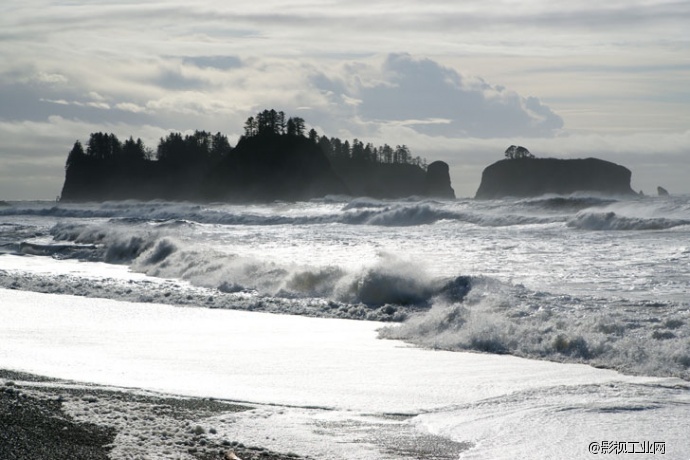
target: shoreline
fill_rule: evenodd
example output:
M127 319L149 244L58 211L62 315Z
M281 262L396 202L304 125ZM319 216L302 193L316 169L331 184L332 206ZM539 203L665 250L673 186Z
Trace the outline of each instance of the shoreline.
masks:
M260 437L258 442L236 441L230 433L240 436L258 419L266 417L266 407L258 404L168 394L136 388L118 387L51 378L14 370L0 369L0 458L16 460L244 460L305 460L358 458L390 460L421 458L440 460L451 460L472 447L471 443L453 441L438 435L418 432L414 424L406 423L414 414L383 414L377 417L316 418L312 429L324 444L314 452L297 454L303 446L283 419L270 422L271 432L264 438L267 446L281 437L286 441L279 447L264 447ZM268 405L282 412L291 410L330 413L328 409Z
M252 410L253 406L206 398L192 398L160 394L144 390L112 387L55 379L0 368L0 458L23 460L42 458L54 460L85 460L138 458L147 459L164 458L210 460L292 460L309 458L290 453L277 453L259 446L248 446L230 439L223 439L215 428L208 426L207 418L213 416L215 421L221 416Z

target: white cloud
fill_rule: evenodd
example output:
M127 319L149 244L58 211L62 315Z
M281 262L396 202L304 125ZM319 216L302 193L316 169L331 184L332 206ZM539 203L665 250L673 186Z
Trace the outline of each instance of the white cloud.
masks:
M359 95L364 101L357 110L364 119L393 120L435 119L444 118L451 122L442 124L418 125L419 129L438 135L454 135L460 137L503 137L513 135L536 136L551 136L564 125L560 117L534 97L524 98L513 91L476 79L467 79L453 69L444 67L429 59L416 59L406 54L394 54L387 57L383 65L383 74L389 76L385 84L360 88Z
M68 78L63 75L56 73L39 72L30 80L37 82L37 83L53 85L64 84L68 82Z
M29 174L28 164L48 164L57 167L53 183L61 183L63 158L73 142L95 131L116 131L117 135L141 137L153 145L168 130L208 129L237 136L246 117L269 106L297 113L324 134L381 143L406 143L422 156L446 159L465 184L477 183L482 167L501 156L507 144L522 143L538 154L612 157L630 165L636 179L647 172L676 179L679 188L690 193L690 186L681 184L680 172L687 172L687 121L690 111L687 93L690 3L664 0L631 0L554 2L545 0L512 1L390 0L373 3L365 0L228 2L217 0L148 2L4 0L0 25L0 101L0 171ZM0 198L8 193L5 180L0 181ZM456 189L476 187L457 183Z

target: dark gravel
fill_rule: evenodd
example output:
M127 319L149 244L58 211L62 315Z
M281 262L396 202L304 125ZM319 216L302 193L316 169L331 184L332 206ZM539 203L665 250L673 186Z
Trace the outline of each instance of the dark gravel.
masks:
M93 460L108 459L109 447L114 440L116 433L114 429L86 423L80 424L76 423L62 413L60 400L54 399L37 399L29 396L13 386L6 386L0 390L0 459L19 460L54 459Z
M145 459L151 456L151 449L156 449L156 458L196 458L200 460L234 460L233 454L242 460L287 460L306 459L291 453L282 454L257 446L248 446L229 439L220 439L201 427L205 418L215 415L251 410L252 407L213 399L168 397L125 390L75 384L12 371L0 370L0 460L110 460L117 436L122 440L136 438L137 442L127 448L127 457ZM75 420L64 408L68 404L78 411L91 414L100 423L94 423Z

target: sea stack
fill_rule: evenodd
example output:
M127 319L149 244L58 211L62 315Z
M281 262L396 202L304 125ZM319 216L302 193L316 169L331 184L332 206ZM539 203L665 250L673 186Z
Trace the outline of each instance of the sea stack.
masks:
M455 195L454 190L451 186L451 182L449 172L449 165L442 161L435 161L428 165L425 180L425 190L424 195L432 197L454 199Z
M631 171L623 166L610 162L594 158L578 159L528 158L501 160L487 167L483 172L481 182L475 198L480 199L495 199L507 197L529 197L550 194L566 195L578 192L589 192L610 195L635 195L630 185Z
M657 189L658 196L669 196L669 192L664 188L660 186L658 186Z

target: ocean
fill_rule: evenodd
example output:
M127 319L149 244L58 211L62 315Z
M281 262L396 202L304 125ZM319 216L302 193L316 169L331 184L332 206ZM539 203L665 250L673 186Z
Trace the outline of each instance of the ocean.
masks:
M591 458L612 448L625 458L688 458L690 419L690 196L615 198L575 195L501 200L380 200L334 196L308 202L243 205L128 201L99 203L11 202L0 208L0 367L67 379L260 404L262 408L232 424L232 437L318 458L415 458L394 446L413 446L427 458ZM632 451L645 448L652 451L647 457Z

